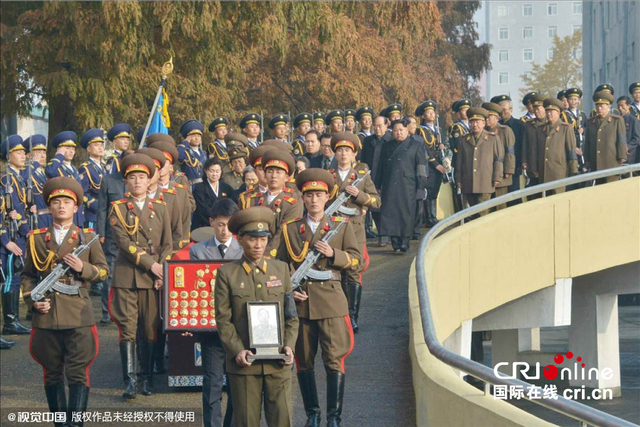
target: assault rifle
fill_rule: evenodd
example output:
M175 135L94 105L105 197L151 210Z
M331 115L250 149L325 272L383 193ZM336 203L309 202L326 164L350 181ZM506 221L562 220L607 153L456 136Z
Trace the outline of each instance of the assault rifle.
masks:
M47 277L40 282L31 292L31 297L33 301L40 301L46 293L53 289L59 292L73 295L78 293L77 286L61 284L57 281L66 274L71 267L62 261L61 263L57 264ZM99 240L99 235L95 235L90 241L77 247L72 253L71 255L80 256L88 250L93 244Z
M31 136L29 139L29 160L27 168L28 169L28 173L25 196L25 213L29 220L29 226L30 230L34 230L38 228L38 217L36 213L32 213L31 210L35 203L33 193L33 144Z
M328 216L334 216L337 211L343 214L352 216L358 214L358 208L347 208L342 205L352 196L345 191L338 195L332 204L326 209L324 214ZM372 170L368 170L365 174L354 181L350 185L354 186L358 185L366 179L366 177L370 175L371 171Z

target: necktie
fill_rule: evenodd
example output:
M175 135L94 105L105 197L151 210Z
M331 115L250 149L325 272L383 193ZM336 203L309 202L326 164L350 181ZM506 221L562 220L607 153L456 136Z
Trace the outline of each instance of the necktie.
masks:
M221 245L218 245L218 248L222 258L224 258L225 252L227 248L227 246L223 244L219 244Z
M323 169L328 170L330 165L330 159L326 158L325 157L324 162Z

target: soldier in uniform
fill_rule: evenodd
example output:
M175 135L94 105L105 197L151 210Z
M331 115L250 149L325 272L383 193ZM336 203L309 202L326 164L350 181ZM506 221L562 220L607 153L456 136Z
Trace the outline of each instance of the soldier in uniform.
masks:
M333 133L342 132L344 129L344 114L342 110L336 109L327 113L326 120L329 124L328 132Z
M300 324L299 332L295 350L299 384L309 425L320 425L320 413L314 372L315 360L319 345L322 351L322 357L327 377L327 425L336 426L340 425L345 381L344 361L353 349L353 333L350 322L347 299L340 285L341 270L356 270L362 261L353 227L346 218L338 217L326 217L324 210L335 182L329 171L313 168L301 172L295 180L302 195L306 210L306 215L289 221L283 225L283 235L276 258L288 263L292 269L297 269L304 260L310 250L316 250L322 255L313 269L330 272L332 278L325 281L307 280L294 293ZM343 221L348 221L328 243L323 241L324 235Z
M293 147L293 152L295 156L301 156L306 153L305 146L305 136L311 129L311 125L312 115L308 113L302 113L294 118L293 122L293 126L297 134L292 143Z
M282 114L278 114L280 115L276 115L269 121L268 126L271 131L273 138L283 141L288 142L288 126L290 122L289 116Z
M630 112L636 119L640 120L640 81L632 83L629 87L629 92L633 100L631 104Z
M24 266L24 257L26 249L26 237L30 230L25 211L26 207L26 185L20 172L26 165L26 149L22 138L18 135L9 135L2 143L1 157L7 161L7 171L2 177L2 189L5 201L3 210L5 214L5 220L2 224L2 231L0 235L2 246L2 265L6 282L2 292L3 319L4 323L2 334L7 335L25 335L31 333L31 328L24 326L19 320L20 275Z
M102 130L97 128L88 130L81 138L80 144L88 153L88 161L83 163L79 169L80 178L85 183L83 186L89 188L85 195L86 201L84 202L85 208L85 224L89 228L94 228L96 224L99 207L98 202L101 183L105 172L102 163L102 158L104 151L104 143Z
M600 85L595 89L594 93L599 92L609 92L613 98L615 93L615 89L614 86L608 83L605 83ZM616 115L620 115L619 109L615 108L615 105L611 105L610 108L609 112L612 114ZM595 108L590 112L590 117L595 117L597 116L597 112Z
M569 107L566 111L566 115L571 117L573 122L573 128L576 140L576 152L578 159L579 171L586 172L584 168L583 146L584 136L584 131L587 120L587 115L579 109L580 102L583 92L578 88L570 88L565 91Z
M640 163L640 151L638 148L640 140L640 120L634 118L630 112L632 100L627 96L618 97L617 104L619 109L625 122L627 141L627 146L628 150L627 155L627 163L630 164Z
M318 132L321 134L325 132L326 125L325 118L325 114L321 112L315 112L317 113L313 113L313 128Z
M593 171L597 171L620 166L627 158L626 128L624 120L621 116L610 113L610 107L614 100L612 92L607 91L596 91L593 96L593 100L596 106L596 116L588 119L585 133L584 152L586 167ZM606 178L606 183L620 179L616 176Z
M398 120L402 117L402 113L403 109L402 105L398 103L393 103L395 104L391 104L385 108L385 114L384 114L388 119L391 122L397 120Z
M43 187L47 180L44 168L46 164L47 146L47 141L45 135L35 134L26 139L24 145L29 148L33 168L30 173L26 168L23 175L25 179L30 179L32 183L33 195L33 200L32 213L37 215L37 223L40 228L52 225L52 219L47 205L43 197L42 192Z
M360 145L359 152L363 149L363 145L364 139L373 134L373 117L374 111L372 107L365 106L358 109L355 115L355 120L360 124L360 129L357 134L360 140Z
M28 233L29 248L21 281L24 292L23 297L28 308L33 314L33 330L30 343L30 351L33 358L43 367L45 395L51 412L66 412L67 425L81 426L83 413L87 407L90 386L89 369L98 354L98 339L91 300L86 286L90 283L105 279L108 273L105 257L99 244L94 244L80 256L71 254L77 247L87 243L95 236L92 229L83 229L73 223L74 212L82 203L84 193L80 183L69 177L51 178L44 186L43 195L50 207L53 225ZM47 277L59 262L63 262L70 267L68 273L57 281L57 285L62 284L64 288L54 288L39 301L32 301L31 292L43 279ZM65 378L68 384L69 392L68 402L66 397Z
M509 186L512 184L512 179L515 169L515 136L512 130L507 126L499 124L499 118L502 112L502 107L498 104L489 102L481 105L487 112L486 125L485 129L489 132L494 133L498 136L503 147L504 156L503 161L503 174L500 178L500 180L495 189L494 197L498 197L507 194ZM497 206L497 210L506 208L506 203Z
M135 348L136 334L140 334L140 376L142 380L142 395L151 395L152 391L153 350L154 336L159 322L158 311L158 291L162 286L164 260L170 259L172 248L171 225L165 202L148 198L147 193L150 178L156 166L151 158L145 155L136 153L127 156L120 162L129 194L126 198L112 203L109 220L118 250L113 276L118 278L112 285L109 301L109 311L120 332L120 351L123 375L126 386L123 396L126 400L136 398L136 353Z
M357 333L359 328L357 322L359 313L362 290L362 274L368 263L368 255L366 247L365 216L370 208L380 209L381 203L381 198L370 176L357 186L351 184L369 171L367 164L356 162L355 158L358 151L359 141L358 137L350 132L341 132L333 135L331 142L333 150L336 154L338 165L337 170L330 170L338 189L333 193L334 197L345 191L351 196L348 200L338 211L342 217L348 218L353 227L358 244L359 250L365 261L356 269L343 270L343 278L348 298L350 319L353 331Z
M525 121L523 144L522 166L523 170L538 171L538 165L534 164L537 160L533 153L539 145L544 145L544 137L541 132L542 127L546 124L546 114L544 108L544 96L539 94L533 94L528 101L528 102L536 118ZM538 184L538 177L534 171L528 174L530 181L529 187Z
M356 111L353 109L345 109L344 112L344 121L345 131L350 132L355 134L356 126L356 118L355 120Z
M223 265L218 269L215 289L216 317L219 335L226 352L226 367L234 409L234 422L237 427L260 426L261 408L263 401L267 425L272 426L292 426L291 370L289 366L293 363L293 350L298 334L299 323L293 298L288 266L280 261L266 258L265 253L269 233L274 227L274 216L267 207L253 207L235 213L228 222L229 231L238 236L238 242L243 250L243 258ZM253 354L249 346L249 328L247 303L255 301L278 302L281 308L279 312L281 328L280 337L282 344L281 352L289 358L281 362L273 360L248 360Z
M530 92L524 95L522 102L525 107L526 107L527 111L525 115L520 118L521 121L526 122L535 118L537 117L534 113L534 107L532 103L532 97L533 97L539 94L536 92Z
M261 162L265 173L267 185L267 191L263 193L257 191L252 193L247 202L247 207L260 206L271 208L275 219L275 223L273 237L267 246L267 254L274 257L279 244L282 231L282 223L301 216L303 211L303 207L295 191L285 186L295 169L295 164L294 159L291 154L283 150L277 149L273 149L265 152L262 157Z
M456 158L457 160L458 147L463 137L470 132L469 121L467 115L467 110L471 107L471 103L469 99L461 99L453 103L452 108L453 112L455 112L458 119L454 124L450 126L448 135L449 141L449 146L452 152L452 164L457 165Z
M239 123L239 127L241 128L248 140L248 144L247 145L250 151L258 147L262 143L262 138L258 139L261 135L262 131L261 127L261 123L262 119L260 115L256 113L249 113L242 118Z
M108 131L107 136L108 139L114 143L114 151L110 157L106 160L105 170L107 174L112 174L120 172L120 162L125 151L129 150L132 136L132 128L127 124L120 123L115 125ZM142 140L138 142L142 145ZM140 138L143 136L140 133Z
M503 176L503 165L504 149L499 137L494 133L485 130L486 119L489 113L482 107L471 107L468 112L470 131L460 142L455 170L456 182L468 204L472 206L489 200ZM486 215L488 211L483 211L480 215Z
M214 133L214 139L212 143L208 145L207 149L209 157L217 157L225 167L225 171L228 170L228 166L229 160L227 151L228 149L225 138L228 133L228 119L224 117L216 117L210 124L208 128L209 131Z
M7 233L7 228L5 225L5 201L2 187L0 189L0 224L3 227L0 227L0 237L2 241L4 241ZM6 279L5 270L5 266L4 262L6 261L5 250L4 245L0 245L0 286L4 287ZM16 343L15 341L5 339L4 337L0 336L0 349L3 350L12 348Z
M182 172L186 175L192 190L194 185L202 182L203 170L203 166L206 160L207 156L202 147L202 135L205 127L198 120L188 120L180 127L180 133L185 140L178 146L179 158L178 160L181 166ZM224 156L227 156L225 150ZM226 157L223 162L226 162Z
M233 146L228 152L229 157L232 170L224 173L221 178L222 182L227 184L236 191L243 183L243 172L246 166L248 150L243 147ZM231 135L235 135L246 139L243 135L237 134L228 134Z
M52 141L52 145L56 150L56 154L46 166L45 171L47 178L61 177L69 177L74 179L82 184L85 195L89 189L87 185L88 181L83 182L80 176L78 169L71 163L76 153L76 148L77 136L75 132L71 131L65 131L56 135ZM84 204L80 204L74 217L74 223L83 228L85 221Z
M539 129L541 134L537 144L531 147L531 160L530 170L538 179L541 184L577 174L578 169L577 162L575 134L571 125L561 120L560 116L563 106L562 102L553 98L548 98L544 100L547 122ZM552 194L565 192L563 187L547 193Z
M508 95L499 95L491 99L491 101L500 105L502 109L500 120L500 124L508 126L513 131L515 139L514 145L515 157L515 167L514 174L512 178L512 183L508 188L508 192L516 191L520 189L520 177L522 173L522 155L524 128L524 122L512 116L513 111L512 100ZM508 202L508 206L512 206L521 202L521 200Z

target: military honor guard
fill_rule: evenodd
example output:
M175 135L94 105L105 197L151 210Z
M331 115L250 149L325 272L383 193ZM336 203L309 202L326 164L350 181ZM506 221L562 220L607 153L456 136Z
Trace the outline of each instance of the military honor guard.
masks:
M596 116L588 119L585 133L584 152L586 167L593 171L602 170L619 166L626 161L627 157L626 129L624 120L621 116L610 113L610 107L614 100L612 92L605 90L594 92L593 99L595 106ZM615 181L619 178L616 176L606 178L607 182Z
M109 221L118 250L113 276L118 280L112 282L109 303L109 310L111 317L118 326L120 333L120 351L125 389L123 396L126 400L136 398L136 355L135 346L137 333L140 346L140 364L139 368L143 395L151 395L153 362L152 354L155 335L159 320L158 311L158 291L163 285L163 263L170 258L172 249L171 228L171 221L164 202L149 198L147 194L150 179L156 167L152 159L146 155L137 153L128 155L122 160L121 167L129 194L123 199L112 203L110 210Z
M192 189L197 184L202 182L203 170L203 166L208 155L202 150L202 137L204 130L204 125L196 120L188 120L180 127L180 132L184 140L178 147L179 156L178 160L182 171L186 176ZM227 155L225 150L224 156Z
M249 113L242 118L239 123L239 126L248 140L248 147L250 151L258 147L262 141L260 137L262 130L261 128L262 118L259 114L255 113Z
M356 120L355 118L356 114L356 110L352 109L345 109L344 112L344 123L345 131L350 132L355 134L356 132Z
M547 120L544 108L544 96L540 94L535 93L528 99L528 103L535 117L525 121L522 153L522 168L527 171L530 169L535 172L527 173L530 180L530 186L538 184L539 178L537 175L538 165L533 163L537 162L537 158L534 153L538 146L544 145L544 137L541 131Z
M456 163L458 148L463 137L470 132L469 121L467 115L467 110L471 107L471 103L469 99L460 99L452 104L452 109L458 119L449 129L448 136L449 146L453 154L452 159L452 164L455 165Z
M530 92L524 95L522 102L526 109L527 109L527 113L519 119L522 120L520 121L526 122L535 118L536 116L534 113L534 107L532 103L532 97L538 95L538 93L536 92Z
M91 300L87 289L89 284L107 278L108 270L104 254L99 244L93 244L79 256L73 253L80 245L88 245L95 236L91 229L83 229L73 222L74 213L82 204L84 192L80 183L69 177L51 178L43 187L43 195L50 208L53 223L49 227L31 231L28 237L29 242L24 270L21 279L24 301L33 315L30 351L33 359L43 367L45 393L50 412L65 412L67 425L81 426L88 399L90 387L89 371L98 354L98 339ZM68 272L58 279L54 287L39 300L32 299L31 291L61 263L69 267ZM65 379L69 390L67 401Z
M594 93L599 92L607 92L614 96L615 94L615 90L614 86L608 83L605 83L600 85L595 89ZM620 115L619 109L615 108L615 103L611 103L613 104L609 107L609 113L616 115ZM590 117L597 117L597 112L595 108L590 112Z
M209 156L218 158L225 166L225 172L229 164L228 152L228 147L225 141L225 138L228 133L228 119L224 117L216 117L210 124L208 128L214 135L214 140L207 148L208 154Z
M290 121L290 116L283 114L276 115L269 121L268 126L271 132L271 134L274 138L279 140L288 142L288 128Z
M292 143L293 147L293 154L296 156L301 156L306 153L305 146L305 136L311 129L312 114L308 113L302 113L294 118L293 123L293 127L295 131L296 135Z
M355 114L355 120L359 123L360 129L357 134L360 140L360 151L363 147L363 142L365 138L373 134L373 128L372 130L374 109L368 106L365 106L358 109Z
M85 225L90 228L96 227L97 214L99 207L98 202L101 183L105 172L102 162L102 157L104 153L104 143L102 129L95 129L91 129L84 134L81 138L80 145L88 152L88 161L83 163L78 170L82 181L88 190L85 194L86 201L84 202L85 210Z
M362 258L368 261L366 246L365 216L370 208L379 209L381 205L381 198L369 174L358 186L352 185L355 181L366 175L369 170L368 166L355 160L359 145L359 138L351 132L341 132L333 135L331 142L333 150L336 154L338 165L337 170L330 170L338 188L334 192L333 197L345 192L350 195L349 199L338 211L340 215L348 219L354 230ZM343 270L343 276L345 294L348 298L350 320L353 331L357 333L359 329L358 322L362 290L362 273L366 266L367 262L363 262L355 269Z
M499 138L502 145L504 154L503 161L503 174L500 178L499 182L495 187L494 197L498 197L507 194L509 186L511 186L514 172L515 172L515 136L512 130L507 126L499 123L499 118L502 112L502 107L495 103L490 102L481 104L487 112L486 124L485 128L488 132L495 133ZM497 210L506 208L506 203L498 206Z
M629 92L633 100L631 104L630 112L636 119L640 120L640 81L632 83L629 87Z
M273 149L265 152L262 157L261 162L265 174L267 186L267 191L263 193L255 191L251 195L247 201L247 206L252 207L257 206L268 207L273 213L275 221L273 237L267 246L267 254L273 257L276 253L281 237L283 223L301 216L303 211L303 207L298 198L298 194L293 190L285 186L295 171L295 164L294 159L291 154L283 150L277 149Z
M26 184L20 172L26 165L26 149L23 139L18 135L9 135L2 143L1 150L2 158L7 161L7 171L2 177L2 190L5 216L1 229L2 257L1 262L5 278L5 283L2 290L3 319L4 323L2 331L3 335L22 335L31 333L31 328L24 326L19 319L20 281L20 275L24 267L24 258L26 250L26 237L30 231L26 213Z
M114 144L114 151L110 157L106 160L105 170L107 174L111 174L120 172L120 162L124 152L130 149L132 134L132 129L128 124L120 123L111 127L107 134L107 138ZM140 141L138 142L141 144L144 142ZM139 139L142 135L141 133Z
M319 425L321 417L315 379L315 358L320 346L327 379L327 426L340 426L345 382L344 360L353 349L353 333L349 317L348 302L340 284L342 270L356 270L361 262L361 256L353 227L345 217L328 217L323 213L335 183L330 172L320 169L307 169L296 176L297 187L301 192L306 211L305 215L289 221L283 225L283 234L276 258L286 262L294 269L298 268L311 251L317 251L321 256L312 269L328 272L332 277L327 280L306 279L294 293L300 324L295 350L299 384L309 425ZM326 234L346 221L329 241L322 241Z
M437 199L443 179L443 176L447 171L444 165L444 154L443 156L444 145L442 144L440 130L437 125L436 120L438 107L436 101L428 100L418 106L415 112L416 116L421 118L421 124L418 130L418 134L422 136L425 141L428 160L427 198L424 202L426 215L426 226L430 228L437 224Z
M76 151L77 136L75 132L71 131L65 131L56 135L52 140L52 145L56 150L56 154L47 165L45 169L45 173L48 178L61 177L70 177L81 183L85 192L88 192L87 181L82 182L78 169L71 163L75 155ZM85 221L85 212L84 204L80 204L74 216L74 223L83 228Z
M393 103L395 104L391 104L384 109L384 114L380 114L386 116L389 120L391 122L398 120L402 117L403 107L402 105L398 103Z
M234 409L234 422L237 427L251 427L260 425L260 421L263 401L267 426L292 426L291 365L293 361L293 351L298 335L299 322L293 297L288 265L281 261L267 258L265 252L269 234L274 228L274 216L270 209L263 207L253 207L235 213L228 222L229 231L238 236L238 242L243 250L243 258L223 265L218 269L215 289L216 317L220 338L226 352L226 367ZM250 347L250 328L248 304L256 301L277 303L280 308L277 313L280 326L277 333L281 345L278 350L286 357L281 360L253 359L254 353Z
M6 236L3 235L7 234L7 228L9 228L5 226L5 201L2 189L0 189L0 223L3 227L0 227L0 238L3 242ZM6 279L5 273L5 269L6 255L5 257L6 250L4 245L0 245L0 286L4 287ZM2 336L0 336L0 350L10 349L17 343L14 341L6 339Z
M337 109L327 112L326 120L328 124L329 129L328 130L329 133L335 133L344 131L344 111Z
M29 167L25 168L23 176L27 180L31 180L33 203L31 210L32 214L37 214L37 219L36 223L38 228L47 227L52 224L52 219L42 193L43 187L47 180L45 170L47 151L47 141L45 135L35 134L25 140L25 147L29 148L32 166L31 172L29 172ZM27 181L27 187L30 185Z
M488 113L483 107L471 107L468 112L468 116L470 124L470 133L463 137L460 143L455 171L456 184L460 189L467 203L471 206L490 200L491 195L495 192L495 188L504 175L503 169L504 146L497 134L485 130L486 120ZM488 211L484 211L479 215L486 215Z
M565 91L568 107L565 112L567 116L571 117L573 124L573 128L576 139L576 153L578 157L579 169L585 173L583 152L584 132L587 120L587 115L579 109L580 103L583 93L579 88L570 88Z
M325 132L326 125L325 114L321 112L317 112L313 113L313 128L321 134Z
M625 122L627 142L627 163L630 164L640 163L640 151L638 147L640 142L640 120L634 118L630 111L632 100L627 96L618 97L617 103L618 107Z

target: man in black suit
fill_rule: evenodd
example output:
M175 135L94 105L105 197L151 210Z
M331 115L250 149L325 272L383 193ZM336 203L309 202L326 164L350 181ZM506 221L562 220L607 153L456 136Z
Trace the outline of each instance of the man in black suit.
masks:
M320 168L327 170L337 170L337 160L334 153L331 148L331 141L332 135L328 133L321 134L320 143L320 148L322 153L321 164Z
M101 236L100 240L110 271L114 271L114 264L118 251L107 216L111 208L111 203L120 200L124 198L125 188L124 178L119 171L115 171L111 174L104 174L102 181L98 200L97 223L97 228L96 232ZM108 310L108 301L113 275L109 275L102 288L101 302L102 318L99 323L105 325L112 323ZM124 159L128 152L123 152L120 160Z
M628 153L626 163L629 164L640 163L640 151L639 147L640 137L640 121L631 114L632 99L627 96L623 96L617 99L618 108L620 111L625 122L627 141L627 151Z
M216 201L223 198L231 198L235 193L232 187L221 181L221 177L223 168L222 163L216 158L211 158L206 161L204 166L205 178L201 183L196 184L193 188L193 195L196 202L196 209L193 215L192 220L191 230L202 227L209 227L209 215Z
M310 168L322 168L322 161L323 157L322 152L320 149L320 142L321 134L314 129L308 132L305 136L305 145L306 153L303 155L310 161Z

